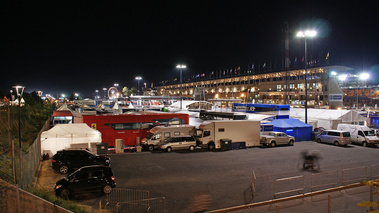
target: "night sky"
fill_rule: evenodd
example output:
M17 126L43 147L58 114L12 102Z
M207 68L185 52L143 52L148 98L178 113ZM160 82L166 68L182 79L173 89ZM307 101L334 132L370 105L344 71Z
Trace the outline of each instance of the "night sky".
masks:
M297 31L306 27L317 29L318 37L308 42L309 58L325 57L326 53L330 53L330 65L341 65L371 72L373 81L378 81L379 75L374 75L379 65L379 16L375 1L284 1L177 1L50 1L42 3L38 1L11 1L3 2L0 9L1 15L2 46L0 89L7 94L12 86L18 84L26 86L26 92L37 90L54 95L63 93L67 95L76 92L85 97L93 97L96 89L108 88L115 83L128 87L137 86L136 76L142 76L141 86L145 81L148 85L179 76L179 72L175 67L179 62L188 66L182 75L190 75L238 67L246 69L254 63L255 65L272 62L282 61L284 56L284 44L283 23L288 22L290 33L290 59L304 56L304 41L295 37Z

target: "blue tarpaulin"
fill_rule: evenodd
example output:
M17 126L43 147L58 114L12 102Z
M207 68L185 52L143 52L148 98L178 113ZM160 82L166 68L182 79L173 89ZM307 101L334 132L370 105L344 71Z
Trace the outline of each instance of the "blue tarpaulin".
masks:
M290 118L288 119L277 119L271 122L267 123L268 124L272 124L274 127L274 131L284 132L289 135L295 137L295 141L309 141L311 140L312 132L312 126L304 123L301 121L297 119Z

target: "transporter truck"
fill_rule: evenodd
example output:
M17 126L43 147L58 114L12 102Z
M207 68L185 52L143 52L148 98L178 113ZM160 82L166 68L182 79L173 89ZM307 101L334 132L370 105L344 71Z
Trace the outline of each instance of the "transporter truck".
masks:
M233 143L243 143L247 147L260 146L260 121L242 120L228 120L226 121L217 121L205 122L199 126L197 134L198 138L196 139L199 141L202 148L207 148L210 150L217 149L221 149L221 140L225 139L229 140Z
M351 138L351 143L354 143L359 144L365 147L368 146L379 146L379 138L375 135L375 131L366 126L361 125L343 124L338 124L337 129L350 132Z

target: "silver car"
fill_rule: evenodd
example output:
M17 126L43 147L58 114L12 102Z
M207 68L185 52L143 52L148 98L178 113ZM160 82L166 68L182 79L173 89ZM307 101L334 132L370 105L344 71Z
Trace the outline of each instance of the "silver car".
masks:
M179 136L175 136L167 138L164 142L165 143L160 144L159 147L162 150L167 150L165 151L170 152L173 150L186 149L190 149L188 150L193 151L197 145L196 140L193 136L187 135L183 135Z
M351 144L351 139L350 132L339 130L325 130L316 136L316 141L319 143L323 142L324 143L330 143L336 145L336 146L341 145L348 146L346 145Z

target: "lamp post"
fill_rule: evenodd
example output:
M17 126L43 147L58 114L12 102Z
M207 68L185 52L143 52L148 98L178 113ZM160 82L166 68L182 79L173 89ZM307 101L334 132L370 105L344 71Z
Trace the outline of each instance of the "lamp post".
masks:
M107 88L103 88L103 94L104 92L103 99L105 99L106 95Z
M139 85L139 81L142 80L142 77L138 76L134 78L137 80L138 89L137 90L139 96L140 90Z
M305 78L305 123L307 124L308 119L307 118L307 100L308 102L307 93L307 38L312 38L316 36L317 32L313 30L308 30L304 31L300 31L297 33L297 37L304 38L305 56L304 55Z
M21 101L25 86L14 86L13 87L16 91L18 99L19 111L19 150L20 148L19 152L20 170L20 182L22 186L21 178L22 176L22 151L21 134Z
M186 65L180 64L175 67L178 68L180 71L180 109L182 109L182 99L183 101L182 94L182 69L185 69L186 67Z

